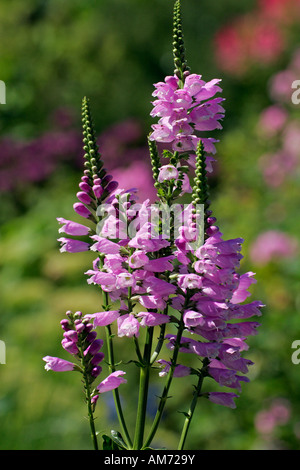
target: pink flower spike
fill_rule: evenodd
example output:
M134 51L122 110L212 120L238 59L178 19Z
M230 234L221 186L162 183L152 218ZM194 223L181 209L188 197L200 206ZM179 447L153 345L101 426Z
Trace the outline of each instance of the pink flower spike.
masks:
M76 365L68 361L66 361L57 357L47 356L46 356L42 359L46 362L45 367L45 368L48 372L49 370L61 372L74 370L75 366Z
M127 380L120 376L126 375L125 374L125 372L121 371L115 371L107 377L97 386L97 391L98 389L99 393L103 393L109 391L110 391L118 387L123 383L127 383Z
M233 409L237 407L233 399L239 397L239 396L233 393L219 392L210 392L208 395L208 399L212 402L218 404L229 407Z

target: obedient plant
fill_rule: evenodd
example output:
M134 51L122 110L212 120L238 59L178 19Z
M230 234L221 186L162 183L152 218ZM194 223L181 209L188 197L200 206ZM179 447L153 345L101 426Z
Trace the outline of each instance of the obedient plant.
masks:
M174 8L173 41L174 73L155 85L152 116L157 119L148 138L149 151L157 197L157 204L139 200L136 189L121 189L104 167L101 155L98 148L88 100L84 97L82 111L85 170L79 185L74 211L86 220L82 225L59 217L61 251L72 253L91 250L96 253L93 265L86 273L87 282L99 290L101 308L96 313L68 312L61 323L63 333L62 348L73 357L71 361L49 356L44 357L47 371L77 371L82 375L94 449L99 447L95 425L95 413L101 404L101 393L112 391L120 426L120 431L112 431L112 436L103 436L103 449L149 449L158 430L167 402L172 382L190 376L191 382L191 402L184 416L181 434L178 438L178 448L183 450L198 399L205 398L216 404L234 408L242 382L248 382L247 371L252 362L241 355L248 348L247 337L256 334L259 324L249 318L260 315L261 301L244 302L250 294L248 288L254 281L254 273L239 274L242 238L224 240L210 208L207 172L211 171L216 140L207 136L207 132L221 128L224 111L219 78L206 82L201 75L191 73L186 61L181 23L180 0L176 0ZM129 430L119 394L119 386L125 387L127 382L125 368L135 366L139 379L139 386L135 430ZM164 381L155 416L147 425L149 432L145 433L148 392L152 379ZM121 362L116 362L118 339L123 337L134 344L135 357L122 357ZM109 375L101 380L103 363L108 365ZM205 384L210 382L209 389L205 391ZM98 338L98 331L105 336Z

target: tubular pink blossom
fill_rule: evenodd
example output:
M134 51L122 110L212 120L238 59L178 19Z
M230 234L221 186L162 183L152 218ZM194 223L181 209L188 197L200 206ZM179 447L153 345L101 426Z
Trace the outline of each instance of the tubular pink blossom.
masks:
M140 325L144 327L145 326L150 327L159 325L170 322L170 318L168 315L152 312L140 312L135 316L142 319L140 323Z
M57 220L60 224L64 225L59 229L59 233L66 233L67 235L78 236L82 236L86 235L90 232L90 228L78 223L64 219L65 218L57 218Z
M91 248L89 243L77 240L65 238L66 237L62 237L57 240L62 243L61 244L60 252L66 252L73 253L87 251Z
M118 336L121 337L125 336L128 337L139 336L139 329L140 325L138 321L134 316L133 314L125 314L118 318L117 323L118 321Z
M99 393L103 393L115 389L124 383L127 383L127 380L120 376L126 375L125 374L125 372L121 371L115 371L107 377L97 386L97 391L98 389Z
M92 318L94 326L94 327L101 326L106 326L114 322L120 315L119 311L114 310L116 311L110 311L98 312L93 314L89 314L85 315L85 318L91 320Z
M75 203L73 206L75 212L79 215L85 218L89 218L92 215L90 211L83 203L79 202L80 203Z
M106 238L101 237L97 235L90 237L97 242L91 246L91 250L93 251L97 251L104 254L116 254L120 252L120 247L118 244L111 241Z
M47 356L46 356L42 359L46 362L45 367L45 368L48 372L49 370L61 372L74 370L75 366L76 365L68 361L61 359L57 357Z
M178 178L179 174L178 170L174 166L169 164L170 165L165 165L161 167L159 172L158 179L159 182L167 181Z
M238 398L239 396L233 393L221 392L210 392L208 395L208 399L212 402L218 404L228 407L232 408L232 409L236 408L236 405L234 401L234 398Z
M191 368L180 364L176 364L175 369L174 367L173 377L183 377L187 376L191 374ZM160 377L163 377L167 375L171 367L171 363L162 359L161 359L156 362L160 364L164 367L163 369L159 374Z

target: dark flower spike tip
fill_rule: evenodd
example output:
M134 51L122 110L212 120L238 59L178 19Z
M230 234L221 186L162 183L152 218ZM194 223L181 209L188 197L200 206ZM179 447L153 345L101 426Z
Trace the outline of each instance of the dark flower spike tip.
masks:
M173 50L174 64L175 68L174 73L179 79L183 86L185 76L185 72L189 71L186 61L185 56L185 49L183 35L182 31L181 14L181 0L176 0L174 5L173 22Z
M84 153L85 165L86 169L85 174L89 177L91 185L93 185L94 180L98 178L102 179L106 176L106 171L103 167L103 164L97 143L96 142L96 135L90 110L89 101L85 96L82 102L82 118Z
M208 211L210 203L209 198L209 191L207 174L206 165L206 161L203 142L200 139L197 146L196 155L196 162L194 183L192 197L192 203L196 208L196 205L200 204L204 206L204 218L205 228L207 225L207 218L211 213Z
M159 171L161 164L156 142L148 138L148 142L150 158L153 178L155 182L154 185L157 188L161 187L158 181Z

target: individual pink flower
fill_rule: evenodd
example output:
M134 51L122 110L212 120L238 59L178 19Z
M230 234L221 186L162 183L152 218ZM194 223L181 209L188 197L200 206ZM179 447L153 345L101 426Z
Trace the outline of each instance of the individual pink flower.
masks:
M180 364L176 364L175 369L174 367L173 377L183 377L187 376L191 374L191 368ZM162 359L161 359L156 362L163 366L163 369L159 374L160 377L163 377L167 375L171 367L171 363Z
M97 242L91 246L91 251L97 251L104 254L116 254L120 252L120 246L116 243L111 241L106 238L96 235L90 237Z
M127 382L127 380L121 376L125 375L125 372L121 371L116 371L112 373L107 377L97 386L97 390L101 393L107 392L113 390L117 388L122 384Z
M84 315L86 319L93 320L94 327L101 326L106 326L114 322L120 315L119 311L117 310L111 310L113 311L96 312L98 313Z
M62 237L57 240L61 243L61 245L60 252L64 252L75 253L80 252L87 251L91 248L89 243L78 240L65 238L66 237Z
M144 267L145 270L153 273L156 272L163 272L170 271L170 273L174 269L171 261L175 258L172 254L171 256L167 256L151 260L148 259L148 263L145 264Z
M208 399L212 402L218 404L232 408L236 408L236 405L234 401L234 398L239 398L237 397L239 396L234 393L220 392L210 392L208 395Z
M158 177L158 181L161 182L165 181L169 181L173 179L177 179L179 175L179 173L175 166L168 164L170 165L164 165L160 168Z
M239 276L238 277L238 282L239 282L238 286L233 292L233 294L231 298L231 303L236 304L243 302L246 298L250 296L251 294L247 289L249 288L252 283L256 283L256 279L252 277L256 274L252 272L248 272Z
M149 259L147 255L141 250L137 250L129 257L128 262L129 266L132 268L139 268L143 266L149 262Z
M125 314L121 316L120 316L117 321L118 325L118 336L121 337L125 336L128 337L139 336L139 329L140 325L138 321L133 314Z
M63 226L59 228L59 233L64 233L68 235L77 236L82 236L86 235L90 232L90 228L84 225L71 221L67 220L63 218L57 218L57 221Z
M45 367L45 368L48 372L49 370L61 372L68 371L72 371L76 367L75 364L57 357L47 356L46 356L42 359L46 362Z
M122 272L116 275L116 287L121 289L123 288L134 287L136 283L134 276L130 273L126 271L124 272Z
M141 320L140 325L144 327L149 327L156 326L167 323L170 321L170 317L167 315L154 312L139 312L136 316L137 318L141 318Z
M285 233L278 230L270 230L260 234L252 244L250 250L250 255L253 262L259 265L264 265L272 261L276 261L283 258L291 258L297 253L298 249L298 245L297 240Z
M83 203L79 202L80 203L74 203L73 207L75 212L79 215L83 217L88 219L89 218L92 216L91 212Z

